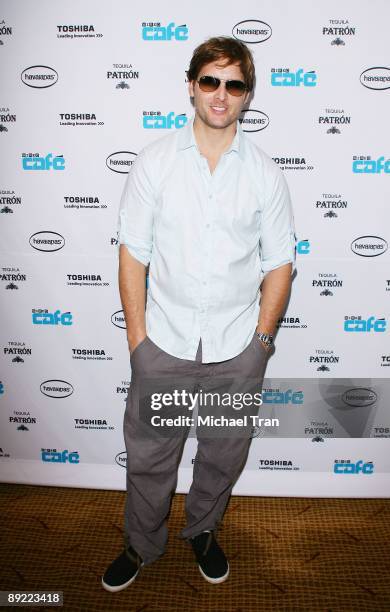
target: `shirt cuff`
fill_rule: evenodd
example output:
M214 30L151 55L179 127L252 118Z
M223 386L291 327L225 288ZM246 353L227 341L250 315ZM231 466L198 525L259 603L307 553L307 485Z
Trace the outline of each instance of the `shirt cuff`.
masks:
M148 266L151 256L151 251L148 246L146 246L139 241L137 245L134 239L131 243L125 240L119 240L119 245L123 244L127 249L131 256L144 265Z

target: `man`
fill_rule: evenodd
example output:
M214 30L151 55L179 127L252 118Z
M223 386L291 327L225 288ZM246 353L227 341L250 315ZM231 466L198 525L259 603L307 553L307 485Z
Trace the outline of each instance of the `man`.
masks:
M127 587L136 577L141 566L152 562L163 554L167 540L166 519L175 487L180 456L188 428L176 436L146 436L140 410L141 380L181 377L194 382L193 389L207 381L218 385L221 379L256 378L260 388L278 319L283 312L290 289L295 253L293 217L287 186L280 170L241 130L238 119L253 90L255 74L252 55L243 43L227 37L209 39L195 50L188 73L189 91L195 110L195 118L188 125L146 147L138 156L129 174L122 199L120 213L119 285L126 320L132 375L124 422L124 433L127 451L127 493L125 515L125 549L106 570L102 582L105 589L115 592ZM187 526L180 535L191 543L201 573L210 583L221 583L228 577L229 564L214 535L221 521L233 486L243 469L251 439L248 433L243 436L199 437L192 485L186 499ZM148 295L146 304L145 277L150 263Z

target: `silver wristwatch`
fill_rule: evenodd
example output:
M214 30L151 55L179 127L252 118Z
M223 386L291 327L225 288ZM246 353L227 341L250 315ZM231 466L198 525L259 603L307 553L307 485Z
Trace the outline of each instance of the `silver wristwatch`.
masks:
M256 334L259 340L268 347L271 347L273 344L273 340L274 342L273 336L270 334L256 332Z

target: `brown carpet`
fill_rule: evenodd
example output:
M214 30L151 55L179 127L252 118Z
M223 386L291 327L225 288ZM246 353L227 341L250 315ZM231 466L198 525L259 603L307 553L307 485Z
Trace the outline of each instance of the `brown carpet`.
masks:
M169 523L170 537L165 556L145 569L129 588L115 595L103 591L100 581L106 566L122 550L124 492L1 484L0 489L1 537L0 546L0 590L63 590L65 611L187 612L248 612L252 611L369 612L390 611L390 500L376 499L364 500L232 497L218 538L229 558L231 570L229 579L221 585L210 585L201 577L188 544L175 537L184 525L184 495L174 497Z

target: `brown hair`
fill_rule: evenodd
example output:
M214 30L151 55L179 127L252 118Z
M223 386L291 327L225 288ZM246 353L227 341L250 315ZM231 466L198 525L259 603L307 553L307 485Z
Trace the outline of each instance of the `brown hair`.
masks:
M252 53L245 44L233 38L222 36L208 39L194 50L187 75L190 82L196 80L203 66L207 64L221 59L226 61L226 66L238 62L249 92L254 88L255 70Z

